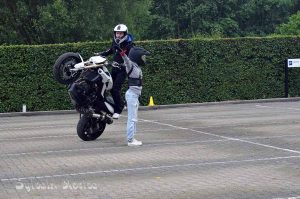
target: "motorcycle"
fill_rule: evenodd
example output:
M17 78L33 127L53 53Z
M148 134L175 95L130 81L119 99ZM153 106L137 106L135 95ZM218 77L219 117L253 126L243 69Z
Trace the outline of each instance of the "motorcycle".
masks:
M107 68L108 66L117 67L123 67L115 61L111 63L105 58L98 55L91 57L85 62L79 53L68 52L60 56L56 61L53 67L54 78L60 83L68 86L68 91L71 101L75 108L80 114L80 118L77 125L77 133L80 138L85 141L89 141L97 139L104 131L106 127L106 124L112 124L113 122L112 116L114 112L114 103L112 97L108 95L108 91L113 87L113 80Z

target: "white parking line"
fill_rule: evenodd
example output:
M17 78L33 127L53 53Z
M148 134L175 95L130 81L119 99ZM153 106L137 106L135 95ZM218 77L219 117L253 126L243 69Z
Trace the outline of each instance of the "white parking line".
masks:
M26 140L43 139L55 138L72 137L78 137L77 135L65 134L67 135L42 136L27 137L21 138L16 137L12 138L0 138L0 142L3 141L11 141ZM292 137L296 137L300 136L300 134L287 134L289 135L284 135L266 136L262 136L246 137L239 138L242 139L248 140L261 139L266 139L279 138ZM172 131L173 129L169 128L171 129L156 129L139 131L139 133L145 132L158 131Z
M300 151L290 149L279 147L273 146L271 145L263 144L256 142L249 141L242 139L225 136L223 136L207 132L201 131L196 130L187 128L164 123L141 119L142 120L146 122L148 122L152 123L166 126L171 127L178 129L186 130L196 132L202 134L208 135L225 139L238 141L241 142L247 143L251 144L265 147L274 149L279 150L295 153L300 154Z
M300 196L292 196L294 197L290 197L278 198L272 198L275 199L300 199Z
M0 128L0 131L18 130L34 129L49 128L55 128L68 127L72 127L75 125L46 125L42 126L35 126L19 127L12 127L4 128Z
M86 151L90 151L107 149L122 148L129 148L126 146L115 146L113 147L99 147L74 149L60 150L40 151L32 152L14 153L0 154L0 157L15 156L30 155L39 154L43 154L62 153L71 152ZM191 141L177 142L158 143L154 144L144 144L143 146L151 147L152 146L174 145L200 143L221 142L236 141L233 139L216 139L212 140ZM286 135L282 136L260 136L243 138L243 140L263 139L277 138L286 137L295 137L300 136L300 135ZM170 129L163 129L166 130L172 130Z
M103 150L126 148L128 148L127 144L123 146L104 147L85 148L83 150L82 148L78 149L57 150L46 151L34 152L14 153L0 154L0 157L15 156L31 155L38 154L45 154L60 153L69 152L88 151ZM195 141L177 142L160 143L152 144L143 144L143 147L159 146L170 145L177 145L182 144L182 145L186 144L201 143L220 142L226 142L231 140L219 139L217 140L207 140Z
M73 134L69 134L61 135L63 134L58 135L48 136L42 136L24 137L20 137L4 138L0 138L0 142L3 141L12 141L25 140L44 139L54 138L73 137L77 137L77 134L76 136L74 132ZM272 138L291 137L295 137L300 136L300 134L294 134L288 135L284 134L286 135L268 136L263 136L247 137L241 138L244 139L248 140L255 139L263 139ZM173 126L172 128L168 128L152 129L144 129L138 132L140 132L140 133L144 132L159 131L171 131L173 130ZM194 129L199 128L205 128L218 127L222 127L218 125L213 125L211 126L201 126L193 127ZM241 125L222 125L227 127L229 126L232 127L236 127ZM275 123L267 123L268 125L271 124L278 124L278 122L273 122ZM157 122L155 119L153 122ZM9 130L11 129L6 129ZM49 127L48 125L47 127ZM42 126L41 128L43 128Z
M40 179L52 178L63 177L78 176L87 175L98 174L107 173L105 174L111 173L130 172L134 172L144 170L148 170L163 169L170 168L168 169L174 168L191 167L196 166L217 165L231 164L238 163L254 162L269 161L285 159L298 158L300 158L300 156L287 156L285 157L276 157L268 158L252 159L240 160L226 161L206 162L195 163L185 164L167 165L155 166L143 167L127 168L119 169L105 170L93 171L76 173L62 174L51 175L39 176L33 176L17 178L18 177L10 178L3 178L2 177L1 182L12 181L33 180Z
M282 135L268 136L260 136L246 137L240 138L243 139L247 140L260 139L265 139L280 138L294 137L298 137L299 136L300 138L300 134L290 134L286 135Z
M268 121L266 122L256 122L255 124L253 123L247 123L231 124L218 124L203 126L204 125L200 126L195 126L192 128L210 128L227 127L246 127L256 125L262 126L263 125L278 125L283 124L283 125L287 124L287 121L280 121L272 122ZM300 123L300 120L299 122L293 121L292 120L293 124Z
M300 111L300 109L296 108L290 108L282 107L278 107L266 106L257 104L256 107L263 108L276 109L289 110L293 110Z
M18 137L10 138L0 138L0 141L11 141L26 140L41 139L57 138L70 137L75 137L75 135L56 135L58 136L53 135L55 136L38 136L30 137L16 138Z
M75 134L77 133L74 133L70 134L61 135L45 136L41 136L25 137L21 137L17 138L19 137L5 138L0 138L0 142L3 141L11 141L26 140L43 139L55 138L72 137L79 137ZM139 132L143 132L160 131L169 131L174 130L169 128L170 129L146 129L142 131Z

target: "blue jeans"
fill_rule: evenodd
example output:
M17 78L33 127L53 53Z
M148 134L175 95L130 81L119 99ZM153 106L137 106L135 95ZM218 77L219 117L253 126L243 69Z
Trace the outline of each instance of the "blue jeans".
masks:
M128 89L125 95L125 97L127 104L128 117L127 124L127 141L131 142L133 138L134 140L134 136L136 132L136 128L138 119L138 115L139 99L139 95Z

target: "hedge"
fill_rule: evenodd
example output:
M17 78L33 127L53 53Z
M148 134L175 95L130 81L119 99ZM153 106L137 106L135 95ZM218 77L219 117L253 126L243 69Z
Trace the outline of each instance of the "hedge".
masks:
M141 105L147 105L150 96L153 96L155 104L163 105L168 104L209 102L214 101L274 98L284 97L284 67L287 58L300 58L300 37L266 37L264 38L205 39L169 40L135 42L136 45L144 47L151 52L148 63L143 69L144 78ZM73 109L65 86L58 83L53 79L52 67L57 58L65 52L79 52L85 60L95 52L103 51L110 46L110 42L89 42L87 43L76 43L49 45L27 46L0 46L0 112L17 112L22 110L22 104L27 104L27 111L44 111ZM290 68L289 73L289 93L291 97L300 96L300 68ZM123 91L127 90L125 85Z

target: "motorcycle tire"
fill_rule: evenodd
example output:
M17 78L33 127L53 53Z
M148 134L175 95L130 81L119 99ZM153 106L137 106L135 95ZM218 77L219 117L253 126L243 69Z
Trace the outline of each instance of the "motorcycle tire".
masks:
M53 73L55 80L56 80L60 83L66 85L73 83L79 77L80 73L81 72L71 72L70 69L74 68L74 65L81 62L81 61L80 57L78 53L68 52L63 54L56 60L56 61L53 67Z
M80 138L84 141L91 141L97 139L104 131L107 123L99 121L95 118L87 116L88 115L83 115L80 119L77 125L77 133Z

